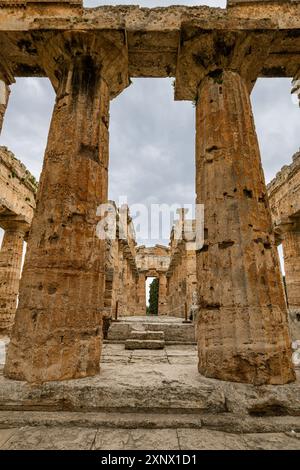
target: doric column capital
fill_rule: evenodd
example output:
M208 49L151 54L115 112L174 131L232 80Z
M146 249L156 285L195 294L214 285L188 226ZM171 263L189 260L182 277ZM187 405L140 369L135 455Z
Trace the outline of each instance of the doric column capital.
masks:
M269 53L274 36L274 31L271 27L272 21L268 19L260 20L259 24L254 20L232 18L229 30L224 22L224 27L220 24L220 29L212 29L210 23L203 19L196 19L182 22L176 74L175 99L196 101L200 82L208 75L217 78L222 70L231 70L237 72L245 79L249 91L251 91Z
M112 30L108 31L99 31L95 32L91 31L80 32L76 31L66 31L59 34L48 33L48 39L44 34L36 33L34 42L41 59L42 64L56 91L58 92L63 84L64 89L63 94L65 91L65 87L76 91L76 80L80 80L80 73L84 74L84 78L87 90L91 88L99 76L107 83L109 90L110 98L114 98L125 88L129 85L128 68L128 51L125 30ZM76 75L72 78L72 71L76 71Z
M22 234L24 238L28 232L30 228L30 224L27 222L16 217L0 217L0 227L6 231L4 232L17 232L21 234Z
M286 217L281 219L280 223L276 224L274 228L275 235L275 239L280 243L284 240L286 234L293 232L297 233L300 232L300 218L299 218Z

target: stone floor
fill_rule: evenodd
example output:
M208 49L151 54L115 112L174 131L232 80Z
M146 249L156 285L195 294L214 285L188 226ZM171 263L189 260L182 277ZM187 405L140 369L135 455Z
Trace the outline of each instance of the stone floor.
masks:
M0 425L0 449L87 449L120 450L143 449L147 450L230 449L300 449L300 381L286 386L271 386L255 387L245 384L235 384L202 377L197 370L197 349L195 345L168 345L162 350L125 350L124 344L107 343L103 345L100 376L83 379L34 385L4 379L2 372L5 357L4 348L7 338L0 338Z
M300 433L252 433L240 435L205 429L120 429L95 428L67 427L49 427L43 426L35 427L25 426L20 428L0 429L0 450L7 450L95 450L224 450L285 449L300 449Z
M164 349L160 350L135 350L131 351L125 349L123 344L113 344L107 343L103 345L101 361L104 364L125 364L127 365L140 364L144 366L148 364L152 364L154 369L157 364L183 365L187 364L193 366L197 369L198 356L197 355L197 345L166 345Z
M136 323L134 322L143 323L156 323L158 322L163 324L166 323L168 324L173 323L178 324L182 324L183 320L183 318L179 317L166 316L160 315L162 316L152 315L149 315L145 316L127 316L119 317L119 321L127 322L131 322Z

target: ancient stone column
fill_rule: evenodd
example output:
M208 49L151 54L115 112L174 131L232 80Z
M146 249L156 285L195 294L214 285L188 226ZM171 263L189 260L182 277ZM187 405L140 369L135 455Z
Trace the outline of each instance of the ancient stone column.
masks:
M137 315L142 316L146 315L146 279L145 274L140 272L139 274L138 281L138 310Z
M0 331L9 331L13 324L17 305L17 301L19 290L19 284L20 280L24 237L29 228L28 224L15 220L7 221L3 222L2 219L0 225L5 229L0 254Z
M4 372L7 377L34 382L69 379L94 375L99 372L99 366L102 334L101 330L104 288L105 267L104 263L105 243L96 236L96 228L99 218L96 214L99 204L107 201L108 129L110 93L115 74L119 89L125 86L120 69L123 65L122 57L115 49L103 51L105 41L101 38L97 44L94 37L87 34L81 36L75 33L70 36L64 35L51 45L55 59L52 65L62 64L55 74L58 83L57 96L52 118L43 168L37 198L37 206L32 225L20 289L20 299ZM58 61L57 56L62 50L64 55Z
M278 255L275 246L270 213L260 155L247 87L240 75L231 71L218 71L203 79L199 85L196 115L196 180L197 202L205 205L205 245L197 254L197 271L200 307L198 329L199 371L206 376L224 380L262 384L281 384L293 381L295 377L292 365L287 313L281 280Z
M284 232L282 243L284 259L285 277L287 296L288 305L291 310L296 311L300 314L300 223L293 229L291 229Z
M159 276L159 287L158 308L158 315L167 315L168 311L167 296L167 278L165 273L160 273Z
M9 87L4 81L0 79L0 135L2 129L5 112L8 104L8 102L10 91Z

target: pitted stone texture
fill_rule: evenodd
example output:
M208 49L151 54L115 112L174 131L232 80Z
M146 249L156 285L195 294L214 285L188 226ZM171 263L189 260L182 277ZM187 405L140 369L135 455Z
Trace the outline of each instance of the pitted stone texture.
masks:
M9 219L11 217L16 217L18 220L23 221L30 225L33 217L36 204L37 183L35 179L21 162L6 147L0 146L0 226L2 226L1 220Z
M96 38L101 30L116 30L124 32L123 41L125 36L129 51L129 72L132 77L162 77L175 76L178 60L179 44L181 51L186 31L190 30L192 37L194 24L200 28L200 38L195 34L195 43L204 42L204 53L200 60L212 61L224 51L226 57L234 57L233 68L245 58L239 52L246 52L246 58L251 59L248 71L254 75L258 64L261 69L261 76L278 76L295 77L299 68L297 31L300 25L299 2L285 2L278 0L267 4L263 1L259 3L239 5L225 9L202 6L189 7L183 6L172 6L165 8L141 8L137 6L124 6L89 8L79 8L66 2L47 5L41 8L27 2L26 15L23 8L0 8L0 18L1 28L4 32L1 43L4 57L9 59L10 69L17 70L20 75L27 74L29 69L33 76L45 75L44 67L35 51L36 32L46 42L49 38L49 31L54 37L60 30L93 31ZM259 40L269 33L271 41L269 49L265 47L265 43ZM241 51L232 54L232 43L241 44ZM254 47L249 48L249 35L257 37ZM266 51L263 61L259 62L256 56L262 50ZM191 67L185 67L186 72L192 74L196 62L192 62ZM12 44L14 49L14 54L8 54ZM188 98L194 100L195 93ZM232 34L238 39L232 41ZM24 40L28 46L24 48Z
M13 433L11 437L3 444L2 449L9 450L87 450L91 449L96 435L97 429L73 428L56 428L43 427L39 428L25 427Z
M191 219L185 219L185 214L184 209L180 209L180 218L174 225L171 231L170 240L170 264L167 273L167 279L168 309L169 315L178 317L184 319L186 315L189 320L192 309L193 297L197 289L196 264L196 249L195 245L196 237L196 221Z
M28 229L28 224L17 222L13 223L12 220L8 225L6 220L6 229L3 237L0 254L0 330L8 330L12 327L14 320L19 290L19 285L21 273L21 269L23 249L23 244L25 233Z
M103 312L104 316L112 319L116 319L116 317L129 315L134 311L145 315L145 309L142 310L145 303L145 297L140 297L140 277L137 266L136 259L136 244L134 226L129 211L128 206L124 205L118 208L113 201L109 201L107 208L106 224L114 230L114 236L106 238L105 271L105 281L104 308ZM145 285L145 279L141 280Z
M205 205L205 245L197 254L197 272L199 291L198 341L199 349L199 371L206 376L239 382L280 384L293 381L295 376L291 360L291 340L289 334L287 313L280 271L278 254L275 245L270 212L248 91L244 80L236 73L229 71L219 71L211 76L207 76L200 85L196 117L196 154L197 176L196 181L197 203Z
M272 216L278 243L282 242L284 260L285 278L287 301L290 312L290 320L291 332L293 339L300 339L300 237L300 151L293 156L292 164L284 166L268 186L268 192Z
M283 250L285 274L285 280L287 293L287 297L288 305L291 310L300 310L300 212L299 215L299 221L297 226L295 226L294 230L289 230L284 233L282 242ZM299 192L299 200L300 198L300 190ZM300 324L300 317L299 322Z
M9 380L0 375L0 410L21 410L54 411L61 410L106 412L111 411L139 411L156 412L180 410L181 413L195 412L206 416L206 425L212 424L214 428L230 431L234 422L240 432L262 431L273 432L277 429L275 422L278 418L293 417L300 427L300 405L299 380L295 383L282 386L257 386L220 381L203 377L197 372L197 354L195 346L186 346L182 349L178 346L166 346L165 350L151 351L125 351L123 345L115 345L105 344L100 376L74 380L51 382L40 385L31 385L24 382ZM280 426L278 430L289 430L288 424ZM268 419L264 425L264 418Z
M135 429L100 427L65 427L52 425L46 427L40 426L34 427L28 426L18 429L0 429L0 450L89 450L177 450L257 450L261 449L270 450L300 449L299 436L295 433L291 435L280 433L248 433L240 435L233 432L224 432L205 429L181 428L148 428L139 427Z
M53 114L38 195L37 207L30 234L20 290L20 301L7 355L5 374L19 380L25 379L30 382L66 379L98 374L102 334L101 329L104 286L104 241L96 237L96 227L99 220L96 209L107 197L108 133L109 88L101 75L99 65L84 47L84 52L78 55L59 71L60 85Z
M296 221L297 217L300 217L300 152L298 152L293 155L292 164L283 166L274 179L267 186L272 216L275 227L284 232L285 225L293 226Z

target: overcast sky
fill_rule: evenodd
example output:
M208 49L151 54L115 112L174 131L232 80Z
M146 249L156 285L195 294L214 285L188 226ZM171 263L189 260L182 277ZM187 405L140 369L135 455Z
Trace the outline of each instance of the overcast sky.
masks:
M120 196L127 195L129 203L144 203L148 205L152 203L193 203L195 198L195 168L194 145L195 128L194 119L195 110L191 102L174 102L173 97L172 79L134 79L132 85L111 102L109 198L117 201ZM275 176L282 166L291 162L293 154L299 149L300 123L300 110L295 99L291 98L291 79L259 79L256 84L251 96L264 169L267 183ZM48 79L18 79L13 87L0 141L0 145L6 145L27 167L39 179L51 115L54 103L54 93ZM140 4L144 6L163 6L171 4L225 6L225 1L167 1L152 0L135 2L134 0L113 1L85 0L85 6L91 6L115 4Z

